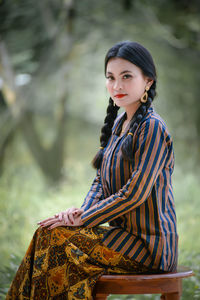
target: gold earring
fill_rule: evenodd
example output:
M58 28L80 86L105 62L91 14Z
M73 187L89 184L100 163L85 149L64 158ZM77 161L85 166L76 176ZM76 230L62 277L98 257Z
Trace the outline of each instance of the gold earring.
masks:
M147 92L149 89L148 85L145 89L145 92L142 96L140 100L142 103L146 103L148 98L148 93Z

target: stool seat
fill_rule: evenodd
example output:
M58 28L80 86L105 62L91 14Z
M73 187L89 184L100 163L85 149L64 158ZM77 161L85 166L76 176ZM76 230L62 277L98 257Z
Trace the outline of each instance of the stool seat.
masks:
M129 275L119 275L121 274L113 275L104 275L100 277L95 286L94 293L94 300L100 300L107 299L107 296L111 294L161 294L161 300L179 300L181 296L182 283L182 279L187 277L194 276L193 271L183 266L178 268L176 272L163 273L159 274Z

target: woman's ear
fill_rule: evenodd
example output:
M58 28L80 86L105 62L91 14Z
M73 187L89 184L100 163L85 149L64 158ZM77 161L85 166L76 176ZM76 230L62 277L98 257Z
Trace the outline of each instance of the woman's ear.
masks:
M147 85L149 88L149 90L152 84L153 84L154 80L149 78L148 80L147 78Z

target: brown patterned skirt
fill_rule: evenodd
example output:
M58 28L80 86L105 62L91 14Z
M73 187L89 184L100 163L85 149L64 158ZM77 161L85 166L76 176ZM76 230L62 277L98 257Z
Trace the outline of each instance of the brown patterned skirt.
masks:
M77 227L58 227L52 230L38 228L35 233L29 247L13 281L7 295L6 300L15 299L24 299L44 300L49 299L56 300L67 299L71 300L82 299L92 299L92 292L96 282L101 275L105 274L122 273L120 274L148 273L153 271L146 267L117 252L104 246L101 241L104 234L108 227L98 226L93 228Z

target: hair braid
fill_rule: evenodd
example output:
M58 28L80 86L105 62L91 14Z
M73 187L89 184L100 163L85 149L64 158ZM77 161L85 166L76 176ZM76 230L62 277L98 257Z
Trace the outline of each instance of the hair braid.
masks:
M109 98L109 104L107 108L107 114L104 120L104 124L102 128L101 127L100 145L101 145L100 149L97 153L92 161L92 164L94 168L99 168L102 160L103 154L103 149L105 148L112 133L112 129L115 119L116 119L119 108L118 106L114 105L112 98Z
M155 92L156 86L156 81L154 81L149 91L148 92L148 96L147 101L146 103L142 103L134 115L131 121L130 126L129 132L133 134L134 134L140 123L146 114L156 94L156 90ZM132 161L133 159L133 135L130 134L129 133L123 142L121 148L122 154L125 159Z

